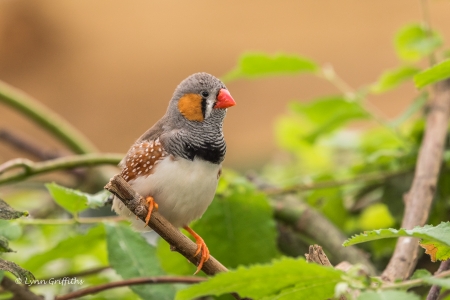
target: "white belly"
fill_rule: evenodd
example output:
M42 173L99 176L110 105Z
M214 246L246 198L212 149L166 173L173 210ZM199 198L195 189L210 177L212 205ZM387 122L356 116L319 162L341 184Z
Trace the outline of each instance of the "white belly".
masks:
M129 182L135 191L144 197L152 195L159 207L158 212L162 214L170 223L177 227L186 226L192 221L201 217L213 199L217 187L218 177L221 165L215 164L199 159L192 161L180 158L176 160L167 157L156 166L154 173L145 178L139 178ZM119 214L129 219L137 230L145 230L149 227L144 228L144 223L136 218L123 204L119 199L114 198L113 205L113 209Z

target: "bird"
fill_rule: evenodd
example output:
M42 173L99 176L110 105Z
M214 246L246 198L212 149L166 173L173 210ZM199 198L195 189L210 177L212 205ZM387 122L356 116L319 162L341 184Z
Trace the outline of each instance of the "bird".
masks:
M147 226L151 217L151 213L156 210L173 225L178 228L183 228L194 237L197 247L195 255L201 254L195 275L200 271L203 265L210 257L209 249L204 241L189 225L192 221L200 218L213 200L222 169L222 165L226 152L226 145L223 133L223 122L228 108L237 104L222 81L208 73L200 72L191 75L185 79L176 87L165 114L149 129L136 140L120 163L121 175L135 191L145 198L148 205L148 213L145 222L137 218L118 198L114 196L112 208L116 213L130 221L135 229L141 231L150 230Z

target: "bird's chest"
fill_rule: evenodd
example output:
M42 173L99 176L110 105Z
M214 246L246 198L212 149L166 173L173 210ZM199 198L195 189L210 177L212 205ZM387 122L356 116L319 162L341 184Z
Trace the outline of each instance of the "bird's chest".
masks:
M180 158L175 159L170 156L162 160L157 166L154 172L147 177L140 177L129 182L135 190L143 196L152 196L159 205L159 212L171 222L175 226L179 227L187 225L192 221L201 217L213 199L217 185L221 165L212 163L201 159L195 158L191 160Z

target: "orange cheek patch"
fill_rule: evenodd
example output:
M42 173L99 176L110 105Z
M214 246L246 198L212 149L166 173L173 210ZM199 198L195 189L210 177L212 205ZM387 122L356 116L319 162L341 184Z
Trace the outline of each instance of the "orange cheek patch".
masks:
M182 115L187 119L191 121L202 121L204 120L202 111L202 107L201 102L202 102L202 98L200 95L196 94L186 94L182 97L181 97L178 103L178 108Z

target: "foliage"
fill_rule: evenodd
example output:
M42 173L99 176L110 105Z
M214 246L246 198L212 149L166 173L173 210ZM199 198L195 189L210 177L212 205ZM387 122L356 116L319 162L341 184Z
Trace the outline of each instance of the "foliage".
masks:
M341 272L332 268L320 266L315 264L308 264L305 260L301 259L284 258L267 265L254 265L248 268L242 267L230 272L219 274L207 281L188 288L179 292L176 299L182 300L187 299L191 299L207 295L222 295L226 293L237 292L240 296L258 299L324 299L333 297L334 293L334 287L340 280L341 276ZM282 277L284 280L277 280Z
M438 57L443 42L440 34L422 25L409 24L395 35L394 47L400 61L397 66L385 71L373 82L354 88L345 83L330 67L320 67L319 63L297 54L250 52L242 55L236 67L222 78L229 84L234 81L276 76L311 75L326 81L338 89L339 94L321 95L308 101L302 99L291 102L286 113L278 118L274 125L277 143L285 154L282 162L269 162L251 179L230 170L224 170L213 202L201 219L191 225L204 238L214 256L231 270L190 287L180 284L150 285L134 285L111 292L107 290L95 296L111 299L190 299L209 295L224 297L233 292L256 299L325 299L344 295L349 299L420 299L418 295L403 289L434 284L450 288L449 279L418 271L413 279L388 285L366 274L363 267L356 265L346 272L307 263L303 259L286 257L278 243L287 238L281 228L289 222L276 213L288 192L293 200L292 213L300 220L303 212L295 205L301 203L317 211L330 221L330 226L349 236L355 235L345 242L345 246L371 241L360 246L371 255L371 262L381 271L393 250L393 243L385 238L408 236L422 239L420 243L431 257L431 261L449 259L449 223L444 223L450 212L449 166L450 151L446 148L437 194L430 218L431 224L409 230L383 229L389 227L400 228L404 207L402 196L410 187L424 128L424 122L421 113L429 96L426 86L450 77L450 66L448 58L424 70L422 62L429 56ZM28 214L11 208L4 200L0 202L0 251L8 260L0 259L0 269L8 271L24 281L33 279L32 271L38 279L77 274L101 267L95 274L83 277L84 284L76 287L54 286L30 286L31 290L55 295L63 294L79 288L141 277L179 275L191 275L196 269L185 258L171 251L166 242L160 239L151 242L152 236L135 232L102 209L108 205L108 196L97 183L105 175L99 171L75 176L67 184L71 189L52 182L45 185L49 193L43 191L41 181L27 188L17 183L5 197L13 206L33 211L31 219L20 218ZM18 99L15 106L77 153L88 153L94 146L59 117L43 117L47 110L31 102ZM371 105L368 99L393 90L405 83L421 89L408 107L395 119L389 120ZM94 165L97 158L82 161L80 156L45 162L45 172L70 169L79 165ZM289 246L299 245L301 250L309 244L324 242L323 237L308 231L288 235ZM23 169L20 179L0 170L0 184L23 180L33 174L31 165L23 162L15 166ZM0 99L6 98L6 103L12 103L16 97L0 92ZM118 163L114 157L102 162ZM289 230L298 230L301 221ZM50 212L42 207L53 207Z

